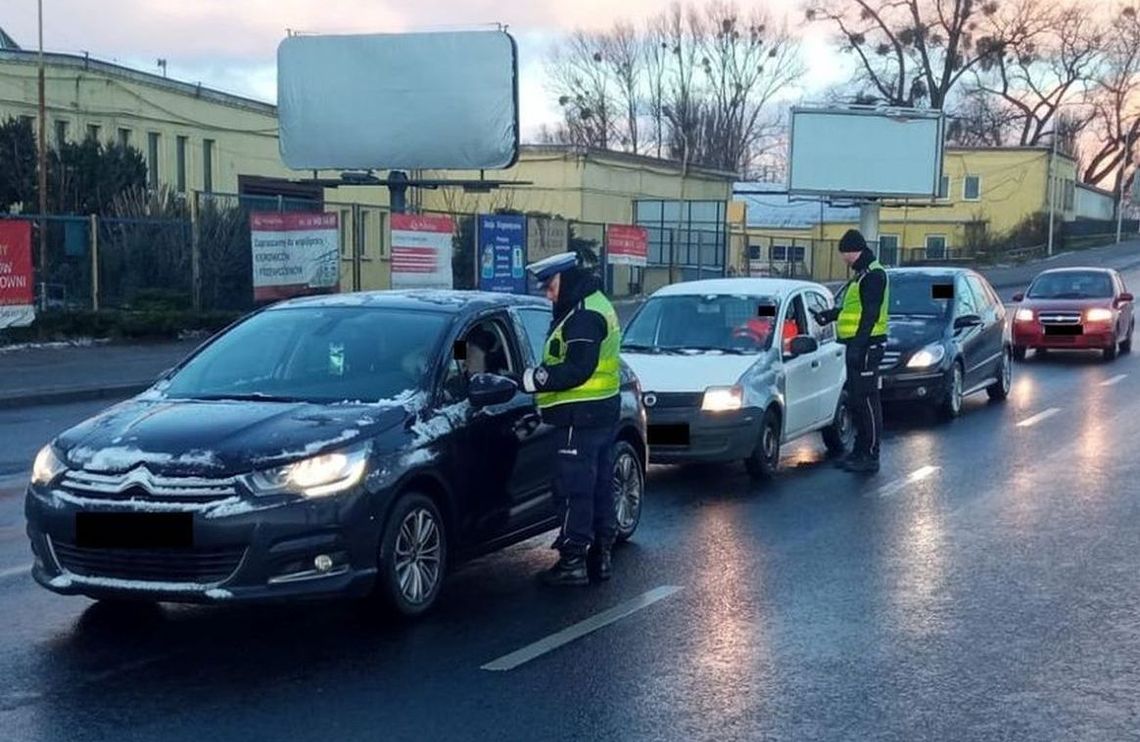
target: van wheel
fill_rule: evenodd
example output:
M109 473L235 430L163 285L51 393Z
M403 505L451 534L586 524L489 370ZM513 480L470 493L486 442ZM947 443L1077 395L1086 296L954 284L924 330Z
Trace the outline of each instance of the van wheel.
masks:
M431 499L419 493L406 493L399 498L387 523L380 546L378 574L373 597L403 617L417 617L430 610L439 595L446 572L448 544L446 530L438 509Z
M848 402L848 391L842 390L832 424L822 430L822 435L824 443L829 452L834 455L845 455L851 451L854 441L854 427L852 415Z
M756 447L745 463L747 471L755 480L766 480L772 478L778 470L780 457L781 423L778 411L771 406L765 413Z

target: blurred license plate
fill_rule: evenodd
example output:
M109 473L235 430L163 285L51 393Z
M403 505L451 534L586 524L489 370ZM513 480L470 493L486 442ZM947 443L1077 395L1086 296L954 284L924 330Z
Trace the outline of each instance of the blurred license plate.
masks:
M1070 336L1081 335L1083 332L1083 327L1080 325L1045 325L1045 334L1049 336Z
M128 549L180 548L193 548L193 513L126 513L82 512L76 514L76 546L83 548Z
M648 431L650 446L688 446L690 441L689 428L688 424L674 424L672 425L650 425Z

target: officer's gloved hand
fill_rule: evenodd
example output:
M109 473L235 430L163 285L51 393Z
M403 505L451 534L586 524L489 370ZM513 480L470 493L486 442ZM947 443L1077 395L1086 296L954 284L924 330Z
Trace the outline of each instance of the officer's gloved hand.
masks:
M529 368L524 371L520 380L520 385L524 392L532 394L537 392L537 387L535 383L535 377L536 371L541 370L541 366L539 369Z
M814 311L812 312L813 316L818 324L823 325L831 324L838 319L840 312L839 307L818 312Z

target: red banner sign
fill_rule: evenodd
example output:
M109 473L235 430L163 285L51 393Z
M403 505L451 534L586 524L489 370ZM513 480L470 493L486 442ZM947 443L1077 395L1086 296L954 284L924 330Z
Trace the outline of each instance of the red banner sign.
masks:
M648 231L643 227L624 225L608 225L606 233L606 254L608 263L612 265L622 265L643 266L647 265L648 243Z
M34 306L35 289L31 247L32 237L31 222L24 220L0 220L0 327L25 326L31 324L35 317Z
M431 215L391 214L392 287L397 289L418 288L452 288L452 244L455 225L450 216Z

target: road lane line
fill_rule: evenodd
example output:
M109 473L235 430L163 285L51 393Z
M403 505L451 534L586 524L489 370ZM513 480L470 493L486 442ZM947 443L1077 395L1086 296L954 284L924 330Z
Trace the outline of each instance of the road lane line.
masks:
M489 671L509 671L619 620L675 594L681 590L681 586L670 586L666 585L655 588L635 598L589 618L504 656L483 665L481 669Z
M0 569L0 579L3 579L19 575L30 575L32 567L31 563L22 566L4 569Z
M1018 423L1017 422L1017 427L1030 427L1035 425L1058 414L1061 410L1060 408L1049 408L1042 412Z
M937 466L924 466L908 475L906 478L892 482L880 488L875 494L879 497L888 497L904 489L908 486L926 479L940 471L941 467Z
M1099 386L1104 387L1114 386L1122 381L1127 378L1128 374L1121 374L1100 383Z

